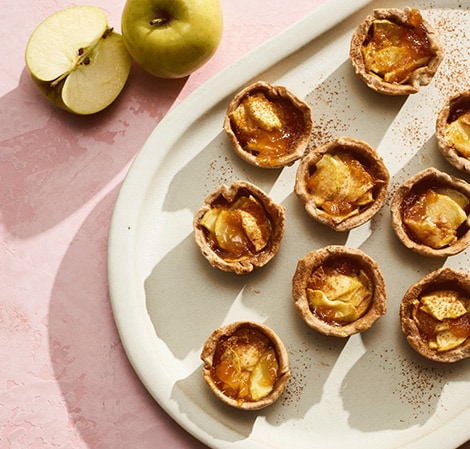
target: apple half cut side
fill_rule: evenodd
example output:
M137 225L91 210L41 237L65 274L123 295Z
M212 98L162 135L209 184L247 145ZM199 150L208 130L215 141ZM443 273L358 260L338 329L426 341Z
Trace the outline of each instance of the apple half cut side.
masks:
M132 65L132 59L124 45L121 35L113 31L108 25L106 16L101 9L91 6L75 6L58 11L42 21L33 32L26 46L25 58L26 66L34 81L49 100L59 107L81 115L93 114L106 108L117 98L126 84Z

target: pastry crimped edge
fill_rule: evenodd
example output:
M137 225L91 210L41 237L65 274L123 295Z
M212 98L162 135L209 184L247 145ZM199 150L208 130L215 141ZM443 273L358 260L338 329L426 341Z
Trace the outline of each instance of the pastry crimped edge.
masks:
M469 228L465 234L458 239L455 243L440 249L435 249L423 244L417 242L410 238L406 230L406 226L402 219L402 205L413 189L421 183L431 180L435 180L441 184L455 189L462 193L470 200L470 184L463 180L455 177L439 170L433 167L430 167L415 174L398 187L394 195L390 206L392 223L392 227L396 235L405 246L418 254L429 257L445 257L454 255L459 253L466 249L470 244L470 216L467 216L466 224Z
M274 202L271 197L258 187L250 182L242 180L234 181L230 186L223 184L207 196L203 204L194 215L193 221L194 239L202 254L209 262L212 266L227 272L233 272L237 274L246 274L251 272L255 269L265 266L278 252L284 234L285 224L285 207ZM252 257L236 261L226 261L213 251L206 238L205 232L199 224L200 221L206 212L211 209L211 205L221 196L229 202L233 202L239 193L239 192L245 190L249 192L262 203L272 223L272 233L267 247Z
M443 267L431 272L409 287L403 297L400 307L399 314L402 331L411 347L421 355L431 360L439 362L452 363L470 357L470 338L456 348L446 351L441 352L433 349L421 338L419 330L412 316L413 301L418 298L425 291L433 291L432 284L438 284L449 283L466 293L470 299L470 276L468 273L447 267Z
M327 336L345 337L368 330L387 310L387 299L385 283L378 263L361 250L340 245L330 245L320 249L312 251L299 260L292 282L292 292L296 308L302 318L310 327ZM357 262L370 278L374 288L370 306L365 314L353 322L340 326L330 324L314 315L310 309L306 291L308 280L314 270L331 258L345 258Z
M347 231L359 226L370 220L383 206L388 192L388 187L390 176L388 170L380 156L375 149L365 142L361 140L349 137L338 137L331 141L313 149L304 155L300 162L297 170L294 189L297 196L304 205L306 211L309 216L320 223L328 226L337 231ZM364 160L367 162L366 169L380 184L377 188L377 194L374 202L357 215L347 218L339 223L335 223L327 214L317 208L314 200L308 190L306 181L310 173L310 168L315 165L322 157L325 153L335 154L340 152L344 152L357 155L359 160Z
M470 90L469 90L455 94L449 98L439 113L436 120L436 138L439 150L442 155L452 166L461 171L468 173L470 173L470 160L459 154L457 150L451 145L449 145L446 139L446 131L448 123L448 119L455 107L461 102L468 101L470 105Z
M359 25L352 36L350 46L350 59L356 73L366 84L372 90L385 95L405 95L417 93L421 87L428 85L431 81L436 73L444 57L444 52L436 32L430 23L423 16L423 24L426 29L431 48L431 51L434 55L426 66L416 69L407 82L403 84L391 83L387 82L377 75L367 72L362 54L361 49L368 35L368 32L374 20L381 19L388 19L393 22L405 24L409 22L409 18L412 8L407 7L403 9L391 8L375 9L372 15L368 15Z
M313 124L310 106L287 88L283 86L276 86L264 81L257 81L243 89L235 95L229 104L224 120L223 127L230 140L234 152L244 161L254 166L262 168L273 169L290 166L302 156L306 150L310 141ZM297 109L301 111L305 122L305 128L304 133L296 143L296 148L288 154L280 158L277 163L273 164L264 163L257 158L257 156L244 149L241 145L234 130L230 116L245 98L249 95L257 92L262 92L266 94L267 98L281 98L288 99Z
M266 407L274 403L284 391L291 375L288 353L283 342L277 334L268 326L264 324L252 321L237 321L220 327L213 331L204 344L200 357L203 362L203 378L215 396L225 403L233 407L244 410L258 410ZM213 365L213 360L217 345L221 338L232 335L237 330L242 327L251 327L263 333L271 340L276 352L278 364L278 371L277 380L273 387L273 390L266 396L256 401L243 401L228 397L219 389L215 383L211 372Z

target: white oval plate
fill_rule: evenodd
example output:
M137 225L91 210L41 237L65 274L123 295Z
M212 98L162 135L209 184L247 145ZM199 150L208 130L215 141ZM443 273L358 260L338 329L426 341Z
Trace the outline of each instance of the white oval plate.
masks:
M351 33L372 8L370 0L332 0L203 85L164 118L138 154L122 186L113 215L109 240L109 286L114 315L127 355L143 383L159 404L184 428L210 447L251 449L296 447L349 448L454 448L470 438L470 399L469 376L470 360L444 367L421 358L409 347L401 333L398 317L399 304L406 289L423 275L443 265L467 270L470 251L444 260L431 260L413 254L400 244L390 228L389 202L371 222L348 233L336 233L309 220L292 190L297 164L283 170L263 170L249 166L235 156L222 129L223 117L231 97L244 86L259 79L287 86L313 106L314 137L319 144L339 135L357 137L377 148L391 172L389 199L398 185L415 172L432 165L456 175L437 151L434 133L435 116L449 94L468 87L469 57L466 32L470 29L470 10L461 0L395 1L393 7L419 7L426 18L438 28L447 56L433 82L413 96L396 98L372 93L353 72L348 56ZM298 259L311 250L330 244L342 244L361 248L380 264L388 292L388 312L371 330L344 340L327 338L309 329L295 312L291 292L291 281ZM268 266L248 276L240 277L211 268L193 243L192 218L208 193L219 185L243 178L256 184L287 208L287 226L280 252ZM267 323L281 336L290 353L292 376L285 394L272 406L255 414L227 408L212 396L201 377L200 351L206 338L217 326L240 319L249 319ZM372 7L386 7L388 2L375 0Z

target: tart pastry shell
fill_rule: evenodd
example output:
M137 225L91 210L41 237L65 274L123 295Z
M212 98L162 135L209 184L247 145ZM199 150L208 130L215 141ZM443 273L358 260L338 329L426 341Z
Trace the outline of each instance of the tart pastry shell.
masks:
M267 325L251 321L238 321L220 327L213 332L206 341L204 345L200 356L203 363L203 378L216 397L226 404L238 409L247 410L258 410L266 407L272 404L278 399L285 389L291 375L289 359L287 351L280 337ZM212 375L212 371L214 363L214 358L217 346L220 340L233 334L242 327L250 327L264 334L272 343L276 353L278 364L277 379L272 390L267 396L263 397L256 401L245 401L238 399L232 398L224 394L217 386Z
M228 107L223 126L225 131L228 136L234 151L238 156L246 162L254 166L262 168L273 169L280 168L291 165L301 157L306 150L310 140L313 124L310 106L305 102L299 98L291 91L283 86L275 86L263 81L258 81L242 90L234 96ZM288 100L301 114L303 122L303 129L301 134L290 148L288 153L284 155L280 155L272 160L263 160L253 153L243 147L237 135L236 127L232 121L231 115L247 97L257 93L263 93L270 101Z
M436 249L424 244L415 241L410 236L403 221L403 208L412 193L420 184L433 183L452 188L460 192L470 199L470 184L460 179L440 171L433 166L416 174L403 183L394 194L391 205L392 226L395 233L401 242L408 248L421 255L429 257L445 257L454 255L459 253L466 249L470 244L470 217L467 216L466 222L462 225L468 229L453 243L445 247Z
M295 192L297 196L304 205L307 214L316 221L338 231L348 231L363 224L368 221L383 207L387 194L390 175L382 159L373 147L360 140L348 137L339 137L314 149L304 155L298 167L295 182ZM325 212L318 208L307 185L307 181L311 173L315 170L315 166L326 153L333 155L339 153L348 153L358 160L372 177L375 183L374 192L374 201L365 207L357 214L338 222Z
M265 266L278 252L284 234L285 222L285 210L284 206L277 204L263 191L253 184L247 181L239 180L228 186L223 184L207 196L203 204L196 213L193 220L194 238L196 243L204 257L207 259L212 266L227 272L233 272L237 274L246 274L251 272L255 269ZM252 195L262 204L271 223L271 233L269 241L265 248L251 257L243 258L239 260L226 260L219 255L212 247L207 237L207 234L200 222L203 216L211 209L213 204L222 198L229 203L233 203L241 192Z
M382 316L387 312L385 283L378 264L361 250L338 245L331 245L321 249L310 252L298 261L297 267L292 282L292 290L296 308L302 318L310 327L327 336L345 337L368 330ZM366 272L372 283L373 287L371 302L366 313L353 322L339 326L326 322L311 311L307 295L307 287L308 281L313 271L331 259L350 260Z
M372 90L385 95L405 95L417 93L421 87L429 84L437 71L440 64L443 58L443 49L440 43L436 32L432 26L423 18L423 24L426 30L432 56L427 65L419 68L414 71L406 82L402 84L386 82L383 78L367 70L362 52L362 48L368 37L370 28L375 20L389 20L392 22L405 25L409 23L412 9L407 7L403 10L393 8L373 10L373 15L367 16L362 23L358 26L351 39L350 48L350 58L353 67L356 73L366 84Z
M470 112L470 91L466 91L461 93L456 94L449 99L439 113L436 122L436 137L438 145L438 148L442 155L452 166L461 171L468 173L470 173L470 159L465 157L457 151L453 145L449 144L446 138L446 131L451 116L457 108L462 108L463 113Z
M470 357L470 338L467 338L465 342L456 348L446 351L438 351L429 347L429 344L421 337L420 332L415 321L412 317L413 302L419 298L425 292L435 290L441 285L446 284L467 294L467 298L470 298L470 275L464 272L455 270L448 267L444 267L436 270L423 277L406 291L401 303L399 312L402 331L411 347L424 357L434 361L446 363L452 363Z

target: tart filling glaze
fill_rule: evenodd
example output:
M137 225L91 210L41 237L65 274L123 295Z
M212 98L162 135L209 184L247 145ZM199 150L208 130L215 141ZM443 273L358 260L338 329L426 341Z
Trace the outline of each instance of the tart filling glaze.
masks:
M208 196L203 205L196 213L193 220L195 242L211 265L225 271L231 271L237 274L249 273L254 269L266 265L277 253L284 233L285 211L284 207L275 203L269 196L256 186L246 181L236 181L230 186L222 185Z
M224 128L231 141L234 151L244 160L252 165L264 168L278 168L291 165L301 157L307 147L312 129L311 107L286 88L282 86L273 86L261 80L240 91L233 99L228 108L224 123Z
M404 95L416 93L423 86L429 84L436 72L443 58L443 50L436 33L432 27L422 16L419 10L410 8L402 10L391 8L374 10L373 14L366 17L352 36L350 47L350 58L355 71L370 88L380 93L391 95Z
M275 402L286 387L290 375L289 362L287 352L280 338L266 325L248 321L239 321L222 327L214 331L205 343L201 355L203 362L203 377L213 393L225 403L236 408L247 410L255 410L263 408Z
M389 180L389 173L381 158L371 146L362 141L346 137L340 137L332 141L312 150L302 158L297 171L295 183L295 193L302 202L308 215L317 221L339 231L347 231L364 223L372 218L383 205L386 197Z
M337 245L332 245L309 253L299 260L292 282L292 289L296 307L302 318L309 326L325 335L344 337L369 329L380 317L386 313L386 293L384 280L377 263L360 250Z
M411 346L419 353L425 357L438 362L455 362L470 356L470 276L466 273L445 267L428 274L408 289L402 300L400 311L401 328Z
M432 257L443 257L457 254L467 248L470 243L470 223L469 219L470 207L470 184L434 168L428 168L411 177L397 189L391 204L392 223L395 233L405 246L419 254Z
M459 170L470 173L470 91L466 91L452 96L441 110L436 121L436 137L441 154L447 159L449 163Z

